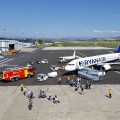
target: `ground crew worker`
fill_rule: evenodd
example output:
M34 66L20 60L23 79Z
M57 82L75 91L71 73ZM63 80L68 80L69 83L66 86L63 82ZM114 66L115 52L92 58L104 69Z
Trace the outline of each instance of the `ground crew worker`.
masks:
M62 69L64 72L65 65L64 65Z
M70 80L70 76L68 76L68 84Z
M26 94L26 87L24 87L24 97Z
M58 84L61 84L61 78L59 78Z
M23 91L23 84L21 84L21 91Z
M64 67L63 65L62 71L64 71Z
M113 97L112 96L112 90L110 88L109 94L109 98Z
M33 77L33 72L31 72L31 77Z
M93 69L94 69L93 65L92 68Z
M33 71L34 77L36 77L36 73L34 72Z

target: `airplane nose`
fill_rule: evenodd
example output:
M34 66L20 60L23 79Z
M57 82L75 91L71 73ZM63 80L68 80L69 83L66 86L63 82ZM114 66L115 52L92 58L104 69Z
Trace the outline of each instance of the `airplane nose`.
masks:
M68 66L67 67L66 65L65 70L68 71Z

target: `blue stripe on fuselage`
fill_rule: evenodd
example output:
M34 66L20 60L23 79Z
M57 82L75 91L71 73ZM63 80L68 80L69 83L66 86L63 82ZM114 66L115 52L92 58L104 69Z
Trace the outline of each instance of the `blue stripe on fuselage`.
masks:
M118 59L114 60L113 60L102 62L103 63L109 63L117 61ZM89 66L98 66L96 65L100 63L98 63L96 64L88 65Z
M106 58L104 57L100 57L102 58L97 58L86 60L80 62L83 63L86 65L92 64L96 64L106 61Z

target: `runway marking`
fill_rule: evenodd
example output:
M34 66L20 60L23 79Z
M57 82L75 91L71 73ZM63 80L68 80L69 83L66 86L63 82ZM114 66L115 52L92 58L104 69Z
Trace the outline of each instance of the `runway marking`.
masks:
M120 74L120 72L116 71L114 72L118 72L116 73Z
M14 58L10 59L1 63L0 64L2 64L9 61L14 60L12 59Z
M76 52L78 53L86 57L87 57L87 56L77 51Z
M3 66L17 66L19 65L15 65L3 64L5 65L0 65Z
M8 59L7 57L6 59L0 60L0 62Z

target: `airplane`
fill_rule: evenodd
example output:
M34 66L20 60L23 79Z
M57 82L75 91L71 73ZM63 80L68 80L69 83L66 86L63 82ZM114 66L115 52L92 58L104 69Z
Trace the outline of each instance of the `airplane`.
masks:
M67 62L68 62L75 59L75 49L73 55L74 56L70 56L60 57L58 58L58 62L62 63Z
M101 66L101 70L106 70L104 71L111 69L111 65L116 64L120 64L120 62L116 63L118 62L114 62L119 59L120 59L120 45L119 43L118 49L114 52L113 53L100 55L88 57L82 58L78 56L75 57L79 59L76 59L68 63L65 68L66 71L72 71L77 70L77 66L83 66L81 67L85 66L89 67L90 66Z

